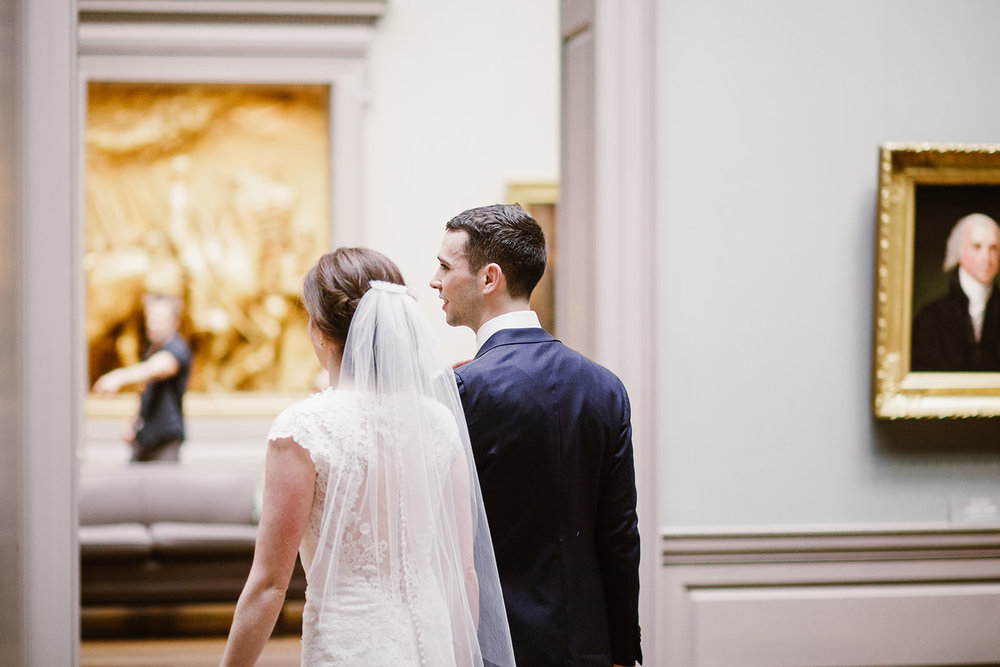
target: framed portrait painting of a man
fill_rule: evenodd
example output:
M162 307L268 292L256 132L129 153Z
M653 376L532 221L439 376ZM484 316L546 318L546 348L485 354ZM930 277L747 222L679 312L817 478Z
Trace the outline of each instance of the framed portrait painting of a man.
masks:
M886 145L881 148L877 229L875 323L873 389L875 414L882 418L1000 417L1000 292L997 288L1000 258L1000 145Z

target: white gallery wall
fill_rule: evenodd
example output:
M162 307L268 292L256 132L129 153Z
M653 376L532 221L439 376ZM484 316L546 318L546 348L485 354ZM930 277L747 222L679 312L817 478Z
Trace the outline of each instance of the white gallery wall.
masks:
M1000 420L877 422L870 408L875 219L879 145L884 142L1000 143L999 4L988 0L853 0L821 3L786 0L746 3L735 0L664 0L658 4L657 106L660 375L659 520L664 527L946 521L953 496L1000 497Z
M474 336L469 329L452 329L445 324L437 294L427 286L437 266L436 258L447 220L467 208L506 201L508 185L513 182L554 182L558 179L559 147L559 5L557 0L515 0L508 2L429 0L400 0L391 2L376 29L369 60L371 99L365 118L365 243L395 259L440 337L450 359L467 359L475 353Z

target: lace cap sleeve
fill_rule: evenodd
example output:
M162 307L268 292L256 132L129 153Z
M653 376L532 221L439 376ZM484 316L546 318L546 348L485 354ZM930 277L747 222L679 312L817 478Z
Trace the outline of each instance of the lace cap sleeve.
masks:
M296 426L297 414L297 405L293 405L283 410L275 419L272 423L266 439L269 441L285 438L290 438L300 441L300 428Z
M268 441L284 438L290 438L296 441L300 446L311 450L321 433L324 414L328 414L333 397L325 392L314 395L286 408L276 417L271 426L268 435Z
M349 432L355 421L349 417L357 412L357 398L352 393L330 388L309 397L283 410L274 420L268 433L268 441L284 438L291 438L300 446L314 454L327 451L349 437Z

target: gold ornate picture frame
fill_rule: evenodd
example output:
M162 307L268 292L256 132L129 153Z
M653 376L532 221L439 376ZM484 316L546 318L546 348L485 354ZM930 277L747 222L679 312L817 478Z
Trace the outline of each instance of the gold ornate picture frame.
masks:
M558 184L554 182L520 182L508 184L507 202L518 204L534 217L541 227L545 236L548 252L546 271L531 295L531 307L538 315L543 328L551 334L556 335L555 301L557 265L558 261L556 253L557 241Z
M944 364L931 370L925 366L925 331L934 318L944 319L941 308L932 306L960 290L955 260L945 258L949 238L958 221L971 214L983 214L1000 223L1000 145L914 144L884 144L880 152L875 281L873 375L873 410L878 419L1000 417L1000 372L954 367ZM920 314L923 324L918 325L919 337L915 363L914 320ZM957 337L960 326L972 336L972 325L964 323L948 325ZM985 328L980 343L988 342ZM950 313L961 312L957 307L951 307ZM956 234L960 242L964 231ZM961 308L968 309L967 299Z

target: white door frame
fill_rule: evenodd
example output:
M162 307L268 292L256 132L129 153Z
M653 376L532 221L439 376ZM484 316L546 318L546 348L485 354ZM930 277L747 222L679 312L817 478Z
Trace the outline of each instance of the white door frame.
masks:
M655 0L562 0L562 123L559 272L557 283L557 327L563 340L617 373L630 393L637 479L639 524L642 543L640 623L650 631L644 635L643 650L646 664L657 664L655 602L659 564L659 524L657 516L656 323L655 144L654 88Z

